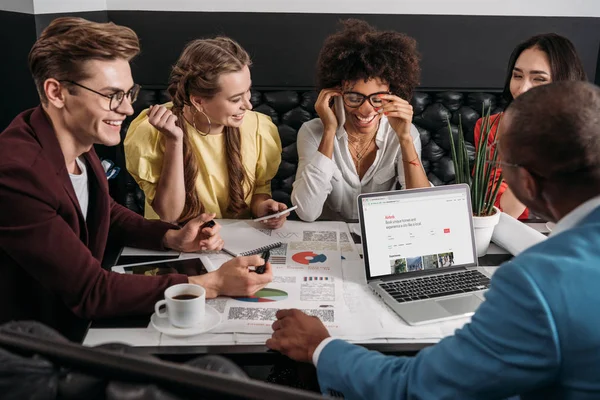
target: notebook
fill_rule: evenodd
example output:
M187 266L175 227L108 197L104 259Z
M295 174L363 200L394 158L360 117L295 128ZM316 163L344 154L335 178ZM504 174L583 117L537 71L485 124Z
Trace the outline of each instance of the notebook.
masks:
M242 221L221 226L220 234L225 243L223 250L224 251L234 256L244 256L262 253L267 250L281 246L282 242L274 240L268 235L253 227L246 222Z

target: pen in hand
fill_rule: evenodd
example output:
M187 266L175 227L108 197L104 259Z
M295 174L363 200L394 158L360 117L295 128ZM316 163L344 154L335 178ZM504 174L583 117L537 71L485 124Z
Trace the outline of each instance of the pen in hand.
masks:
M201 231L205 228L211 228L215 226L216 224L214 220L209 220L201 225L200 230Z
M255 272L258 274L262 274L264 273L266 268L266 264L268 261L270 257L270 250L266 250L262 255L263 260L264 258L264 264L255 268Z

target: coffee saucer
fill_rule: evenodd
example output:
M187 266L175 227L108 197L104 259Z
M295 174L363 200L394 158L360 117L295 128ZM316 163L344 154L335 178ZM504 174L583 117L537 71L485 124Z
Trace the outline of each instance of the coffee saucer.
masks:
M155 329L164 334L174 337L187 337L196 335L207 332L219 325L221 321L221 314L216 309L209 305L205 305L205 320L200 324L196 326L188 328L179 328L172 325L167 318L160 318L154 313L151 317L151 324Z

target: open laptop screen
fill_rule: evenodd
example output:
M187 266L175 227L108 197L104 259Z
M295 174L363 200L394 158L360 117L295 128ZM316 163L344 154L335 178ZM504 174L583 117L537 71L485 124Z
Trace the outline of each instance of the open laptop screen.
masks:
M360 195L358 200L367 278L381 277L447 267L476 266L476 254L472 223L469 189L467 185L450 185L440 187L389 192Z

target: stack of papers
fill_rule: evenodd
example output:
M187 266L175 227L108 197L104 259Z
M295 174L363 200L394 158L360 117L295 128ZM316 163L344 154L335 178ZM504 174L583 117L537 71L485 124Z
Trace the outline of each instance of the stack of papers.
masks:
M547 239L546 236L534 229L521 222L505 213L501 213L500 220L493 233L492 237L492 241L507 251L514 256L531 247Z

